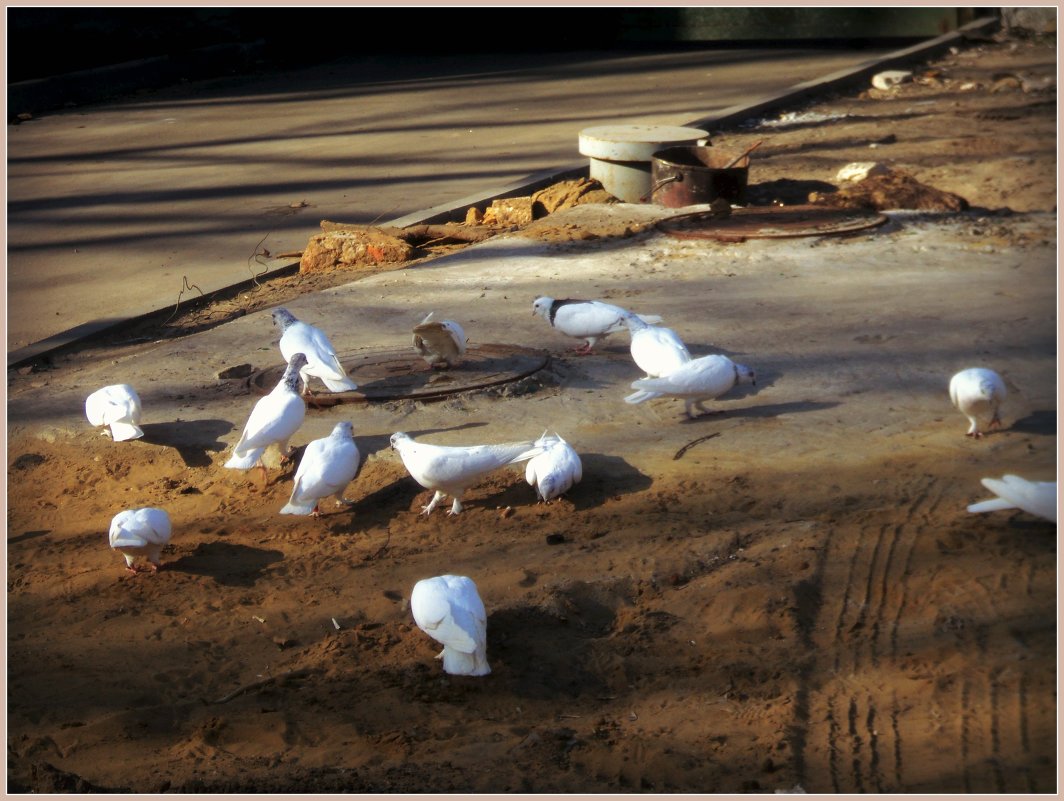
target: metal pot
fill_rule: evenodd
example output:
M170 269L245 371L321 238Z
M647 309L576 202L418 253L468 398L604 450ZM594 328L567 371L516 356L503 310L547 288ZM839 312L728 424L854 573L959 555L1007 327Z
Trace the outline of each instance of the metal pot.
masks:
M743 199L748 180L749 156L740 151L708 147L672 147L653 153L651 165L651 201L669 208L678 208L693 205L709 203L719 197L739 204Z

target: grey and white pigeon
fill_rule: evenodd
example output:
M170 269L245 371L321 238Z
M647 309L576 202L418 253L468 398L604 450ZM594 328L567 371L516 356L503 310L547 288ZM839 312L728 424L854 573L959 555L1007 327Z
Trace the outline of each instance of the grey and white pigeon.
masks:
M1056 523L1057 519L1057 482L1034 482L1014 475L1005 475L1000 479L986 478L981 479L981 484L998 497L969 505L966 510L971 513L978 513L1018 508L1028 513Z
M572 338L584 340L584 346L572 349L578 353L584 355L590 354L596 342L612 334L625 330L624 317L633 313L626 309L597 300L569 299L556 299L542 295L533 301L533 314L542 317L555 329ZM645 323L652 325L662 322L662 317L655 315L635 315Z
M692 419L692 407L696 407L701 411L707 413L711 411L702 405L704 401L720 397L737 385L744 383L756 384L755 371L744 365L737 364L725 355L713 354L690 360L669 373L660 377L640 379L632 382L631 387L638 391L624 398L627 403L636 404L659 397L671 397L684 399L686 416Z
M466 576L443 575L418 581L411 592L410 606L415 622L421 630L443 645L443 649L435 658L441 659L445 673L456 675L482 676L491 673L486 657L487 637L487 617L485 608L474 582Z
M534 487L540 500L544 502L548 502L562 495L582 479L582 464L578 453L558 434L549 434L545 433L534 444L543 447L544 451L527 462L525 475L526 481Z
M86 418L95 427L108 426L114 442L141 438L145 434L139 426L141 419L141 401L133 387L127 384L118 384L104 387L94 392L87 397L85 404Z
M965 436L981 439L980 422L987 420L986 429L1002 426L998 411L1007 394L1006 386L1000 375L987 368L968 368L957 373L950 379L949 392L952 404L970 420L970 426Z
M109 543L111 548L120 552L124 557L127 571L136 574L139 570L135 562L137 557L145 557L148 563L150 572L155 573L159 568L162 549L171 541L171 522L167 513L160 508L147 507L122 511L113 517L109 532Z
M435 491L434 496L428 505L422 507L422 514L429 515L446 496L453 496L453 502L448 514L455 515L462 511L461 497L463 493L485 475L504 466L525 461L541 453L543 449L530 441L504 444L465 446L443 446L417 442L404 432L395 432L390 439L391 447L398 452L409 474L423 487Z
M306 364L306 357L300 352L290 357L287 368L277 386L255 404L230 458L223 467L233 469L249 470L257 465L261 468L264 486L266 482L266 468L261 459L267 447L274 445L280 450L282 464L289 459L288 441L300 427L305 417L306 405L298 390L300 369Z
M628 314L623 318L631 334L630 352L637 366L645 372L647 378L659 377L673 372L692 358L685 344L673 330L665 327L648 325L636 315Z
M434 312L430 312L413 330L413 345L417 351L433 369L444 369L455 366L466 352L468 340L460 324L453 320L432 321Z
M281 514L320 516L319 501L331 495L336 497L336 505L349 505L354 502L343 497L344 489L358 476L362 464L361 455L353 437L353 423L346 421L337 422L330 435L312 441L306 446L295 475L293 487L289 502L280 510Z
M303 353L308 361L299 373L304 386L304 394L310 394L309 377L318 377L331 393L357 390L357 385L347 375L336 355L335 348L323 331L296 318L285 308L273 309L272 315L273 323L281 328L282 332L279 344L281 353L287 363L294 353Z

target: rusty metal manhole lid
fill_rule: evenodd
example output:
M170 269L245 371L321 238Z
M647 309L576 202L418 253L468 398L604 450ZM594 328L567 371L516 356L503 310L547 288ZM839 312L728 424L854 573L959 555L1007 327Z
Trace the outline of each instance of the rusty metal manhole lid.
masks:
M710 239L733 242L759 238L784 238L841 235L876 227L888 221L888 217L875 211L860 209L840 209L809 205L794 206L774 206L733 209L729 216L725 217L706 211L674 216L657 222L656 228L663 233L681 239Z
M439 399L452 394L514 381L536 372L546 366L550 355L545 351L504 344L483 344L469 347L461 363L447 370L434 370L411 349L378 348L344 352L337 355L347 373L358 386L356 391L329 393L317 379L311 379L314 401L319 407L339 404L408 399L419 400ZM281 364L254 372L248 380L250 390L264 396L274 389L282 377L285 366Z

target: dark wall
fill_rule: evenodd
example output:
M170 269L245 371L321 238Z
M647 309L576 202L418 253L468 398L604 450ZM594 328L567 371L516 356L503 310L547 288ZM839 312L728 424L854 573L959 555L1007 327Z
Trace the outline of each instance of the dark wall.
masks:
M272 8L101 8L7 7L9 83L156 56L179 55L212 45L260 42L259 59L276 64L315 63L347 55L385 53L418 55L444 53L593 50L667 43L784 42L790 44L838 39L924 38L945 32L973 18L973 9L829 8L485 8L370 8L362 7Z

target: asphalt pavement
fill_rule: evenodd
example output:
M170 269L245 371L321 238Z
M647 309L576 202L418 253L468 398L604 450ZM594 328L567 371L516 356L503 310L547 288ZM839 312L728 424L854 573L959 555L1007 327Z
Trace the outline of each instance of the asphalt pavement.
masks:
M263 73L196 82L43 116L8 128L8 356L10 365L124 320L294 263L278 255L300 251L323 219L356 223L406 224L545 181L586 164L576 145L584 127L616 123L707 124L711 129L739 116L754 114L950 43L959 33L901 51L781 48L639 52L492 55L416 58L377 57L345 60L295 71Z

